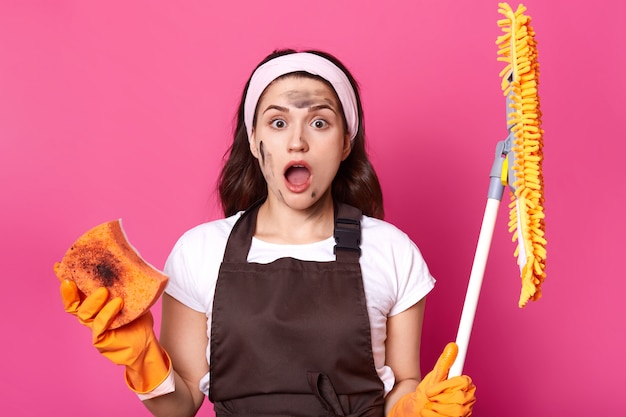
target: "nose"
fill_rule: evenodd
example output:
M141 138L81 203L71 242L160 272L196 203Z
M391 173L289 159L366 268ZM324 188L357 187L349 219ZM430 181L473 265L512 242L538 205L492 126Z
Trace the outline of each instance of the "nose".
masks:
M306 138L306 126L299 124L294 127L292 135L290 136L289 145L289 151L296 152L306 152L308 149L308 142Z

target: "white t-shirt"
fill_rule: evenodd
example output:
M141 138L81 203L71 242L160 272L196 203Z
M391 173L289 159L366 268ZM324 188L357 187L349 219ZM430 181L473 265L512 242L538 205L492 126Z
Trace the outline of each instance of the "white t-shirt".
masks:
M431 291L435 283L419 250L407 235L389 223L363 215L361 222L361 251L360 263L371 330L372 345L375 364L378 374L385 386L385 395L393 388L395 381L393 372L385 363L386 320L388 316L396 315L414 305ZM213 297L218 273L223 257L227 240L234 225L241 212L231 217L199 225L188 231L178 240L166 262L164 271L170 278L166 291L171 296L190 308L205 313L207 320L207 334L209 341L207 348L207 362L210 357L210 335ZM291 257L299 260L325 262L334 261L333 249L335 244L334 237L311 244L295 245L273 244L254 238L247 258L249 262L270 263L281 257ZM200 390L208 396L209 373L201 379Z

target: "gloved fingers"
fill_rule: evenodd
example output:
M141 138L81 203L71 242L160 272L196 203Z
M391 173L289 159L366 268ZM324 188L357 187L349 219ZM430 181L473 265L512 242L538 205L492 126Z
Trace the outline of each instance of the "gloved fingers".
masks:
M429 402L425 406L421 413L423 417L466 417L471 416L474 402L467 404L462 405L456 404L440 403L436 403Z
M420 411L420 416L423 417L468 417L472 415L472 408L453 408L451 407L447 409L435 409L425 408Z
M443 394L430 398L428 402L434 404L457 406L462 406L474 404L475 400L474 392L466 392L458 391L456 392Z
M457 343L451 342L446 345L446 346L437 361L434 367L422 380L419 385L422 392L424 392L429 388L436 385L441 382L446 380L450 369L456 358L458 351Z
M437 385L431 388L428 396L428 400L425 405L422 414L423 417L437 417L441 416L454 417L459 416L466 417L471 415L473 406L476 401L475 393L476 387L468 376L461 376L452 378Z
M101 308L97 313L93 321L92 326L93 340L94 344L98 342L103 334L115 319L123 307L123 301L121 297L115 297Z
M60 292L62 301L65 311L73 315L77 315L77 311L81 301L80 293L76 285L73 281L65 279L66 280L61 281L60 288Z
M109 296L108 288L104 287L100 287L93 292L93 293L86 297L77 310L77 316L82 323L89 325L104 306L106 303Z
M464 392L468 392L473 388L475 391L475 387L470 377L465 375L462 375L448 379L433 385L427 388L425 392L426 395L429 399L443 393Z
M113 362L119 365L133 366L136 361L142 361L146 351L153 345L159 345L153 330L153 318L149 311L131 322L121 327L110 330L108 328L123 305L121 298L114 298L103 308L94 321L93 328L93 344L103 355Z
M451 416L439 414L437 411L429 409L423 408L425 409L420 410L419 415L422 417L451 417Z
M443 351L435 365L432 372L434 373L433 378L434 382L438 382L446 380L448 376L449 371L453 364L457 356L458 352L458 346L453 342L449 342L445 347Z

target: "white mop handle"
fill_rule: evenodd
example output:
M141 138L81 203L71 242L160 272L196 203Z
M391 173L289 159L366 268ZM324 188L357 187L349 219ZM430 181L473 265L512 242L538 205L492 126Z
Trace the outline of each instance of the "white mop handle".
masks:
M458 354L456 359L449 372L449 377L462 375L465 360L481 288L494 230L500 203L500 199L488 198L482 223L467 290L458 330L456 341L458 348Z

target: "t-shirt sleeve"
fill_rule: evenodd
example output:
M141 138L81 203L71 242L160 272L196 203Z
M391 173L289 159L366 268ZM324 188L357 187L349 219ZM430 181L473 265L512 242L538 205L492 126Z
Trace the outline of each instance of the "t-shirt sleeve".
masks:
M390 316L398 314L409 308L426 296L434 287L436 281L432 276L424 259L419 249L413 241L407 235L403 233L403 237L396 249L394 256L396 265L397 293L397 299L395 304L389 312Z
M189 258L189 245L182 237L175 245L167 259L164 268L164 272L169 278L165 292L183 304L194 310L204 312L205 309L201 300L197 298L198 291L197 272L192 267L192 262Z
M206 313L209 318L211 310L216 281L226 245L226 241L240 213L228 218L202 224L195 227L184 233L176 243L166 261L163 272L170 277L165 292L188 307L194 310Z

